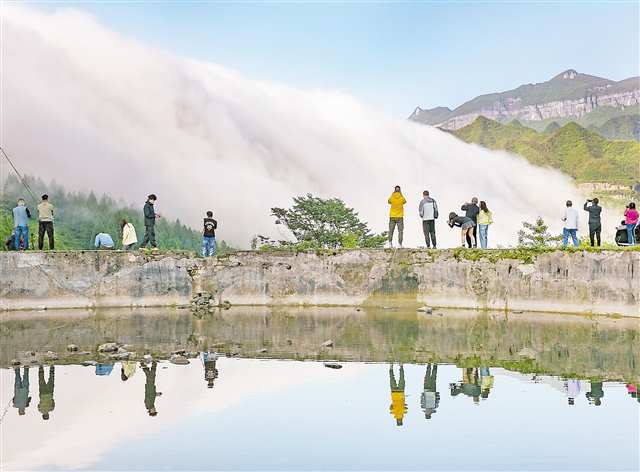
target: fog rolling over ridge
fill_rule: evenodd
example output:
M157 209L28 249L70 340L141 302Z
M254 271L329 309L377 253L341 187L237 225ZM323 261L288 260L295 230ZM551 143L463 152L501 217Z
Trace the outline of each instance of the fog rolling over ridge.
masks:
M147 193L157 193L159 212L199 228L204 211L212 208L220 222L219 237L244 248L255 233L280 237L270 214L270 206L289 206L292 196L310 192L323 197L339 197L355 208L376 232L387 229L388 197L396 183L402 186L408 203L405 209L405 245L424 244L417 209L423 189L429 189L439 204L441 214L437 227L440 246L459 244L459 231L446 227L446 215L474 196L486 200L496 220L490 231L490 244L514 244L522 221L542 216L559 232L564 201L570 197L580 209L582 234L586 233L586 212L581 211L582 199L568 179L555 171L532 167L521 158L468 145L436 129L384 115L344 93L320 90L301 90L246 78L222 66L181 58L147 47L106 29L88 15L68 8L50 13L12 6L2 8L2 143L24 172L54 179L70 188L105 192L142 206Z

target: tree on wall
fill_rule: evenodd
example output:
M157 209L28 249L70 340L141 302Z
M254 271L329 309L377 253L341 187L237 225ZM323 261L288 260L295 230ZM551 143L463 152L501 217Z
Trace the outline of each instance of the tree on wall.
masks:
M271 207L272 216L276 217L276 224L282 224L288 228L296 239L296 243L305 245L311 248L367 248L383 247L387 237L386 233L376 234L372 233L366 222L361 221L358 214L354 209L349 207L340 199L336 198L324 199L309 194L293 198L294 205L289 208Z
M524 247L546 247L556 245L557 242L561 241L562 237L560 236L552 236L548 231L548 226L541 217L538 217L535 223L524 222L522 223L523 227L518 233L518 245Z

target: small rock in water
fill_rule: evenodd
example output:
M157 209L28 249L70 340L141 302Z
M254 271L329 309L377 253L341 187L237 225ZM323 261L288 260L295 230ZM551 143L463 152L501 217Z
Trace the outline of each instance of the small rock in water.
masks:
M20 361L16 359L12 359L11 361L11 365L16 366L21 365L21 362Z
M533 349L526 347L521 349L518 353L519 356L522 357L528 358L535 359L537 353Z
M172 355L169 360L172 363L178 365L186 365L190 363L189 359L183 356L179 355Z
M111 359L118 360L127 360L134 356L134 353L126 352L120 352L118 353L112 354L109 356Z
M67 351L71 352L75 352L79 349L77 345L73 344L69 344L67 347Z
M98 346L98 352L114 352L118 350L118 346L116 342L112 342L108 343L105 343Z
M256 350L256 353L267 353L267 349L265 348L260 349Z
M524 312L521 310L512 310L512 313L517 314L521 314Z
M342 367L343 366L337 363L326 362L324 365L325 367L333 369L341 369Z
M328 340L322 343L323 348L324 347L333 347L334 344L333 340Z
M424 306L417 309L418 312L423 312L429 314L431 314L433 311L432 307Z
M97 365L97 362L92 360L86 360L82 362L83 367L84 366L93 366Z
M45 358L48 360L58 360L59 357L57 353L53 351L47 351L45 355Z

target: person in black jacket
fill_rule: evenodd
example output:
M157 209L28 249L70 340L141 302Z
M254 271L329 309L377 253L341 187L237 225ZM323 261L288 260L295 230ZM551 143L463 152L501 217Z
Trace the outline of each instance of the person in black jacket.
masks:
M202 257L208 257L216 255L217 249L215 234L215 230L217 229L217 221L213 217L213 211L207 211L203 223L203 232Z
M150 194L143 208L145 229L145 233L144 238L139 248L145 248L150 243L153 249L157 249L157 244L155 234L155 227L156 219L160 218L160 214L155 212L154 205L157 199L156 194Z
M477 247L477 218L480 210L478 206L478 197L473 197L470 203L466 203L461 206L461 210L466 211L465 216L471 219L474 223L473 229L467 233L466 237L466 241L469 248L473 247ZM470 238L472 234L473 238Z
M472 219L468 217L464 216L459 216L454 212L449 213L448 225L452 228L455 226L461 227L461 245L464 249L465 245L465 238L468 242L470 237L472 238L473 247L476 247L476 241L473 235L473 230L476 226ZM469 247L472 247L470 243Z
M588 221L590 244L592 248L597 240L597 246L601 246L601 216L602 208L599 204L599 198L595 198L591 200L587 200L584 204L583 209L589 213L589 217Z

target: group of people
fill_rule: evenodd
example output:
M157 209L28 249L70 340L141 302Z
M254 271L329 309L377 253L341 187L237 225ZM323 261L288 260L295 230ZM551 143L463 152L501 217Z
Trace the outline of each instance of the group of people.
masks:
M145 376L145 386L144 403L149 416L157 416L158 412L155 403L157 397L163 394L157 390L156 384L157 362L153 361L150 363L130 361L121 361L120 378L124 382L130 379L135 373L139 364ZM44 421L49 420L50 414L55 408L54 394L55 378L55 365L49 365L48 379L45 379L45 367L41 365L38 368L39 392L39 399L38 410ZM21 373L19 366L14 368L15 381L14 386L13 407L17 409L20 416L24 416L31 402L29 379L30 370L29 366L24 366ZM207 384L207 388L213 388L215 379L219 376L216 364L218 358L216 354L211 352L202 352L200 356L204 367L204 379ZM95 365L95 375L100 376L107 376L111 374L114 367L113 363L105 364L101 363Z
M462 205L460 209L466 213L461 216L454 212L449 213L447 224L452 228L459 227L461 231L461 243L462 247L476 248L479 240L480 247L484 249L488 248L488 230L493 221L492 214L485 201L478 201L478 197L473 197L471 201ZM422 222L422 227L426 247L436 249L437 245L435 221L440 216L437 203L428 190L424 190L418 209L418 213ZM404 206L407 202L401 191L401 187L397 185L388 200L390 206L388 240L389 246L393 248L393 239L396 227L398 231L398 241L399 247L403 248L404 218Z
M461 232L461 247L476 248L479 242L481 248L486 249L488 245L488 233L489 227L493 222L493 216L485 201L479 201L477 197L473 197L470 202L465 203L460 207L464 214L459 215L455 212L449 212L447 223L451 228L458 227ZM424 190L418 209L418 213L422 221L422 226L426 248L437 248L435 221L439 215L437 203L430 195L429 190ZM389 247L393 247L393 239L396 228L398 231L398 246L403 248L404 219L404 206L407 202L401 191L401 187L397 185L388 200L390 206L388 239ZM602 209L597 198L587 200L582 208L589 213L588 223L590 243L592 247L601 245L601 217ZM562 245L566 248L570 236L575 247L580 246L577 234L579 223L578 211L573 207L572 201L568 200L562 217L563 225ZM636 245L635 231L640 216L633 201L626 206L624 213L625 219L623 223L626 228L628 245Z
M587 199L583 206L583 210L588 212L588 223L590 246L601 246L601 218L602 208L599 204L599 198ZM579 215L578 210L574 208L571 200L567 200L565 210L562 217L563 227L562 243L564 248L568 245L568 241L570 236L574 247L580 246L577 234L579 226ZM627 235L627 245L632 246L636 244L635 235L635 231L639 218L639 214L636 208L635 202L630 202L625 208L624 215L625 219L623 223L625 227Z
M14 250L25 249L29 249L29 228L28 223L32 215L23 198L17 199L17 205L13 210L13 214L14 230L11 238ZM44 243L44 236L47 235L48 239L48 246L50 250L54 250L54 229L53 225L54 215L54 207L49 201L49 196L45 193L41 198L41 202L37 205L38 217L38 249L43 251Z
M475 197L460 207L465 215L449 212L447 223L451 228L460 227L461 247L476 248L479 242L481 249L488 248L488 230L493 221L493 216L485 201L480 201ZM437 249L436 228L435 222L439 216L437 201L431 197L428 190L424 190L418 209L426 247ZM390 206L388 240L389 247L393 247L394 234L397 228L399 247L403 248L404 220L404 205L408 202L401 191L401 186L396 186L388 201ZM32 214L21 197L13 211L14 231L6 246L16 249L29 249L29 231L28 222ZM38 233L38 250L44 250L44 234L48 236L49 249L54 250L54 207L49 201L49 196L44 194L40 203L37 207L39 228ZM139 247L145 249L149 244L153 250L157 249L155 223L162 216L155 211L156 195L150 193L143 207L145 232L143 240ZM597 198L586 200L583 209L589 213L588 219L589 237L591 246L601 246L601 217L602 209ZM573 206L572 201L568 199L562 219L564 224L562 239L563 248L567 246L570 237L575 248L579 246L577 234L579 223L579 213ZM216 234L217 222L213 217L213 212L207 211L203 221L202 246L203 257L213 256L217 253ZM635 229L638 224L639 214L634 202L630 202L626 207L624 214L628 245L635 245ZM132 250L138 242L135 226L124 218L120 221L121 241L123 250ZM98 249L115 249L115 244L111 235L104 232L95 233L94 246Z
M23 198L19 198L13 212L14 231L6 244L7 249L24 250L29 250L29 220L32 216L30 211ZM39 227L38 244L38 250L44 250L44 234L48 236L49 250L54 250L54 207L49 201L49 196L45 194L41 196L41 203L37 206ZM162 216L154 210L157 199L156 194L149 194L144 205L143 211L145 231L143 240L139 248L145 248L150 245L153 250L157 250L157 245L155 228L156 222ZM213 217L212 211L207 211L203 223L202 256L214 256L217 251L215 232L217 228L217 222ZM133 250L138 242L136 230L133 224L124 217L120 222L120 231L122 250ZM113 237L108 232L99 232L94 235L94 248L99 249L115 249L115 244Z

